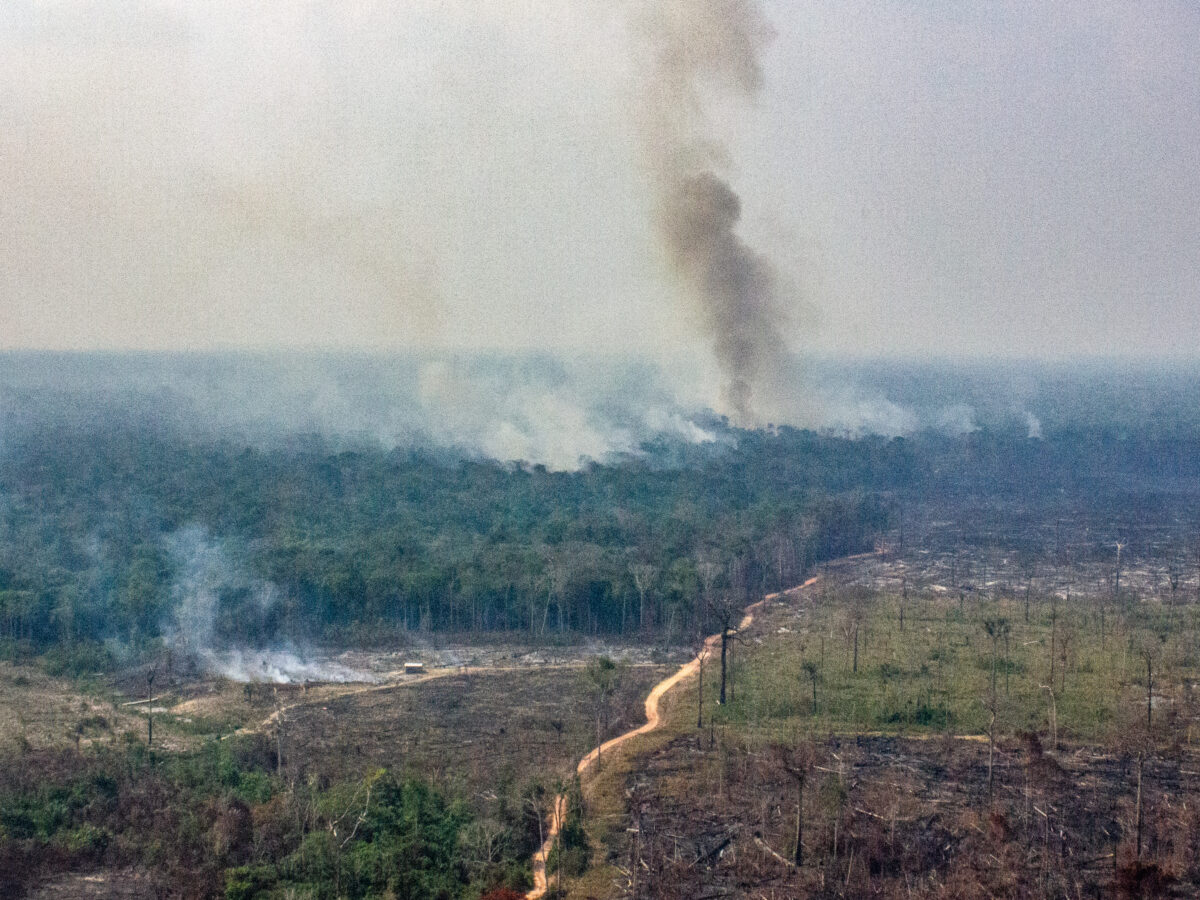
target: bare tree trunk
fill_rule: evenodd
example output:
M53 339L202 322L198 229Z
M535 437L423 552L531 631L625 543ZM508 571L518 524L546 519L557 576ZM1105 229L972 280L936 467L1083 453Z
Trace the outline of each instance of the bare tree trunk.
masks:
M1144 753L1139 753L1138 762L1138 773L1136 803L1136 859L1140 862L1142 849L1143 825L1142 786L1144 759Z
M803 819L802 815L804 791L804 779L798 776L797 778L798 786L798 794L796 814L796 835L793 856L793 860L798 869L803 866L803 848L802 844L803 832Z
M148 687L147 698L148 734L147 745L147 749L152 748L153 736L153 690L152 688L156 673L152 668L147 675L147 683Z
M731 632L729 644L729 681L728 685L729 701L733 702L735 698L735 663L734 654L736 647L736 635Z
M989 745L988 768L988 784L989 806L994 801L994 758L995 736L995 723L996 715L994 706L991 712L991 718L989 728Z
M1050 685L1053 686L1055 679L1055 655L1056 633L1056 626L1057 614L1056 609L1052 609L1052 629L1050 651Z
M1121 573L1121 552L1124 545L1118 541L1116 546L1117 550L1115 575L1114 582L1114 599L1119 602L1120 594L1119 589Z
M1147 728L1149 729L1152 724L1153 683L1152 674L1152 659L1149 653L1146 654L1147 676Z
M721 673L719 695L719 705L724 705L726 701L727 658L727 649L729 634L728 626L723 626L721 633Z
M1005 682L1006 698L1010 697L1010 673L1011 669L1010 654L1010 633L1006 630L1004 635L1006 648L1005 655L1006 664L1005 675Z
M596 765L597 771L601 771L601 752L603 741L602 718L602 712L598 705L596 716Z

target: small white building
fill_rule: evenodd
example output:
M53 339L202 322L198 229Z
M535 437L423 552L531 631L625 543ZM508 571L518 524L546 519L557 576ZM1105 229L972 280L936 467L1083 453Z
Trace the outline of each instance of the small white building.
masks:
M410 675L423 674L425 670L424 664L420 662L405 662L403 667L405 675Z

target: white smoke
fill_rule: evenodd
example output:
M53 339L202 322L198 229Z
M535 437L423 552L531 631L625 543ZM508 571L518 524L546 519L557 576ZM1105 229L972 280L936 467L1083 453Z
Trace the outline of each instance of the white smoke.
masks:
M918 430L922 424L919 415L912 409L901 405L881 396L866 396L845 389L825 398L821 407L821 415L825 428L832 431L857 437L869 434L876 434L888 437L906 436Z
M959 436L978 431L979 427L974 408L964 403L953 403L942 408L937 412L934 422L935 428L951 436Z
M58 423L86 427L129 422L149 430L203 441L213 439L273 447L315 434L330 442L453 452L457 455L544 466L557 472L648 455L652 446L732 443L736 438L705 401L718 393L725 374L710 360L681 353L653 361L637 356L557 356L549 354L230 354L179 355L0 354L0 438ZM1033 439L1064 418L1062 407L1047 406L1048 389L1021 383L1007 370L993 373L824 365L809 362L788 381L804 387L784 405L806 409L803 426L838 435L900 437L930 431L958 437L985 427L1020 428Z
M654 386L654 377L645 378L636 386L625 383L633 377L624 373L572 370L553 366L549 372L525 366L518 372L507 367L491 368L437 360L427 362L420 368L418 394L425 430L435 444L460 447L493 459L541 464L553 470L574 470L589 461L607 461L617 457L639 455L644 442L664 436L689 443L713 442L718 435L696 423L670 396Z
M350 682L374 682L378 680L374 675L337 663L322 659L306 659L303 655L287 650L254 650L238 649L218 650L207 648L197 655L207 671L240 682L297 683L312 681L345 683Z
M203 439L217 437L263 445L305 434L371 442L388 447L442 449L502 461L545 465L552 470L574 470L590 461L607 462L642 453L645 444L664 440L692 444L719 440L713 417L693 388L696 379L639 359L606 357L566 359L547 355L421 354L251 354L98 356L50 354L0 358L0 423L94 422L100 409L110 421L131 420Z
M175 650L195 657L207 672L239 681L286 683L301 681L376 681L373 675L339 664L307 656L293 648L264 649L241 647L218 647L217 623L222 592L235 590L250 593L262 611L268 611L282 599L278 587L270 582L249 576L231 561L223 546L199 526L188 526L166 537L165 541L179 569L172 591L174 618L163 628L167 641Z
M1030 440L1041 440L1043 437L1041 421L1031 412L1023 409L1022 413L1027 429L1027 438Z

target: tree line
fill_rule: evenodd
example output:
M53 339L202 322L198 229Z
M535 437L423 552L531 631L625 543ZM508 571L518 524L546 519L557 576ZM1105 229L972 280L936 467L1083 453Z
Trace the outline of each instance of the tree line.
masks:
M815 561L868 547L891 513L870 487L902 486L910 478L914 459L902 442L832 438L795 430L737 433L736 444L692 450L682 463L654 454L568 472L374 446L341 449L314 438L274 447L191 441L150 430L115 427L35 430L10 443L0 455L0 642L8 653L82 646L90 666L105 640L138 647L169 632L185 592L188 564L170 538L186 528L200 528L236 573L220 586L212 627L216 641L249 644L286 640L370 643L407 631L521 631L537 639L573 633L682 636L704 617L705 568L738 559L755 591L787 585ZM250 584L274 585L270 604Z
M1021 433L981 429L955 438L925 433L911 438L842 437L789 428L725 432L715 444L646 446L642 455L563 472L419 450L331 443L317 436L297 436L273 445L187 438L163 429L99 421L88 426L44 425L9 434L0 452L0 653L72 649L61 666L101 663L104 640L138 648L171 629L188 562L172 549L171 535L200 527L238 575L221 586L213 623L214 639L247 645L292 640L364 645L416 630L451 632L518 631L540 640L579 633L684 638L704 624L713 591L730 593L729 570L752 592L789 586L817 561L869 548L883 529L903 530L903 503L955 496L1049 496L1063 491L1087 500L1099 484L1173 485L1193 473L1195 436L1072 430L1030 440ZM248 583L274 585L270 604Z

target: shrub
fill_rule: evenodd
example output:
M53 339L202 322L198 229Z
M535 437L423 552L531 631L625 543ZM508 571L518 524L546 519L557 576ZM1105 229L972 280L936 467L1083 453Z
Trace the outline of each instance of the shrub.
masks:
M72 855L85 856L99 861L110 842L113 835L106 829L85 823L65 833L61 843Z
M225 900L253 900L275 885L278 877L275 867L268 865L247 865L226 870Z
M88 674L102 673L111 671L115 663L112 653L102 644L95 642L83 642L68 646L57 646L48 651L42 658L42 667L49 675L77 677Z

